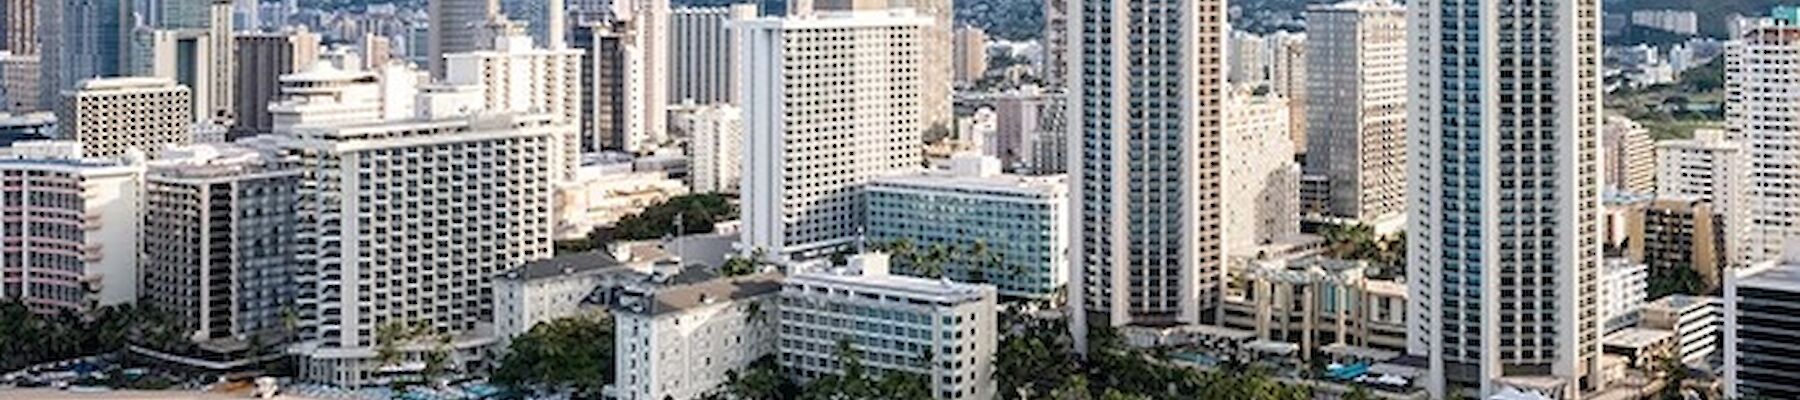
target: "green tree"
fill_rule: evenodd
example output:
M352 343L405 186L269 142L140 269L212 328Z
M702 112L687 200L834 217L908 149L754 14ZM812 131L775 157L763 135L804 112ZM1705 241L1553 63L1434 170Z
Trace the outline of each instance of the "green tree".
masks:
M598 396L606 384L613 380L614 334L611 318L601 315L562 318L542 323L514 340L508 348L493 376L494 382L511 387L528 390L570 391L587 396Z
M710 233L715 223L738 218L738 210L725 195L714 193L684 195L673 197L662 203L650 206L643 211L620 219L615 225L614 237L626 240L648 240L676 234L675 229L680 225L680 235Z
M1685 266L1650 268L1647 287L1648 297L1654 299L1673 294L1698 295L1710 292L1713 288L1708 287L1703 277L1691 267Z
M705 400L785 400L799 397L801 389L795 382L782 374L775 360L771 356L759 359L741 371L727 371L727 381L714 391L704 396Z

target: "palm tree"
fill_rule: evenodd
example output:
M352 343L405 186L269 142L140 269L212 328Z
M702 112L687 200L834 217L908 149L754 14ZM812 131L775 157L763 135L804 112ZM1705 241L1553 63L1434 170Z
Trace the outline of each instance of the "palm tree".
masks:
M929 249L921 261L920 275L929 278L940 278L944 276L944 265L951 257L952 251L943 244L934 244Z

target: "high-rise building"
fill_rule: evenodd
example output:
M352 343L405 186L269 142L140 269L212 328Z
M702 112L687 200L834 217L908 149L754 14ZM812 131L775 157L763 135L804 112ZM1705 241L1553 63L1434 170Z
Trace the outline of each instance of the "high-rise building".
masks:
M1269 78L1269 47L1265 38L1257 34L1241 31L1232 31L1230 37L1226 65L1228 83L1247 85L1254 87L1267 83Z
M952 157L949 171L930 171L877 178L867 187L867 242L890 247L904 240L916 255L941 247L956 255L941 265L942 276L956 281L995 285L1001 295L1015 298L1049 300L1068 282L1068 189L1062 176L1028 176L1001 173L997 159L965 152ZM916 276L925 275L919 265L900 264L899 273Z
M1447 3L1409 2L1411 49L1408 155L1408 221L1409 353L1429 359L1429 371L1423 382L1433 398L1488 396L1505 390L1534 391L1571 399L1607 387L1601 368L1602 326L1600 315L1602 151L1600 147L1602 76L1598 2L1576 0L1506 3L1507 12L1495 12L1501 1L1483 0Z
M1294 160L1295 151L1289 129L1289 108L1285 99L1271 94L1253 94L1246 88L1240 87L1228 95L1223 107L1224 114L1221 132L1221 148L1228 149L1221 154L1221 246L1226 256L1253 255L1259 246L1289 238L1300 233L1298 194L1300 171Z
M1789 78L1800 73L1800 66L1791 61L1792 54L1800 49L1800 26L1786 24L1753 29L1740 40L1728 42L1726 52L1726 94L1725 109L1727 140L1741 143L1744 170L1736 175L1743 178L1743 229L1732 229L1743 236L1733 240L1744 244L1738 257L1745 265L1779 258L1784 241L1800 237L1800 218L1794 218L1800 207L1800 174L1800 122L1788 118L1788 109L1800 104L1800 97L1775 96L1767 94L1800 91L1800 83Z
M0 211L33 217L13 219L2 224L9 244L0 253L7 262L1 265L0 298L15 300L40 313L79 312L97 307L133 303L138 299L138 238L142 231L138 215L142 197L142 160L125 161L82 157L78 143L45 141L17 143L9 147L9 154L0 159Z
M495 21L487 26L494 31L491 45L488 50L445 54L444 82L454 85L477 86L483 90L484 108L489 113L543 113L556 117L556 122L566 126L555 139L552 164L560 182L574 180L580 157L579 120L581 116L581 50L567 48L547 49L534 47L531 40L518 25L503 21Z
M1598 279L1599 281L1600 317L1603 321L1603 335L1610 335L1623 329L1636 326L1641 318L1641 310L1648 300L1648 283L1649 269L1647 265L1624 258L1607 258Z
M1206 0L1175 4L1135 0L1083 0L1071 3L1070 8L1113 11L1079 13L1080 21L1071 21L1072 60L1065 80L1071 93L1067 107L1069 168L1073 233L1070 298L1077 349L1085 348L1087 325L1170 324L1202 322L1202 310L1215 309L1221 295L1221 135L1225 81L1223 73L1226 7L1223 1ZM1108 29L1128 25L1134 29Z
M155 30L146 28L137 30L132 48L134 52L127 75L164 78L191 89L191 118L196 124L212 121L213 113L211 108L215 103L211 96L216 93L212 89L217 83L210 69L214 67L211 42L213 38L206 31L194 30Z
M38 54L39 43L37 37L37 16L36 0L12 0L0 7L0 51L6 51L21 55L34 55Z
M995 117L995 133L989 141L993 143L993 155L999 158L1004 168L1042 175L1055 174L1044 170L1061 171L1065 163L1063 159L1047 160L1038 159L1037 148L1048 146L1060 154L1066 146L1065 142L1044 143L1067 134L1059 122L1063 116L1059 107L1062 99L1061 92L1047 92L1028 86L991 97L991 104ZM1056 168L1043 168L1049 166Z
M1725 131L1713 129L1699 129L1694 131L1692 139L1665 140L1656 142L1656 196L1692 196L1712 201L1721 207L1741 203L1742 173L1744 167L1743 146L1740 142L1725 140Z
M1698 14L1690 10L1677 10L1662 9L1658 10L1635 10L1630 13L1631 25L1648 28L1681 35L1694 35L1698 33Z
M740 104L742 96L740 50L742 39L729 25L758 16L758 9L754 3L740 3L724 7L681 7L673 10L670 19L669 48L668 101L672 104L691 102L695 104Z
M1371 223L1404 214L1407 197L1407 48L1405 8L1385 0L1355 0L1336 4L1310 6L1305 13L1309 30L1306 42L1307 142L1305 173L1323 178L1327 182L1325 204L1308 207L1323 211L1329 216Z
M1069 60L1067 56L1071 32L1068 29L1068 18L1067 5L1068 1L1060 0L1056 1L1043 1L1043 7L1044 29L1043 34L1043 57L1040 73L1042 79L1051 88L1058 90L1065 88L1063 81L1066 77Z
M1717 249L1725 253L1726 265L1745 265L1751 261L1741 257L1747 247L1743 238L1747 229L1747 205L1745 197L1746 168L1745 151L1742 143L1725 139L1725 131L1713 129L1699 129L1694 131L1692 139L1668 140L1656 142L1656 193L1657 197L1689 198L1708 201L1713 214L1721 218L1723 248Z
M649 153L668 143L667 106L670 102L668 81L670 77L670 0L644 0L633 2L617 16L628 27L625 31L629 45L625 62L627 93L628 118L624 150L636 153Z
M420 100L428 107L416 118L395 121L363 120L292 127L277 119L276 134L262 137L276 142L298 161L304 179L293 207L297 215L296 279L299 341L290 347L302 379L352 387L381 384L422 371L424 354L440 344L449 350L447 365L454 372L481 361L494 338L492 280L501 272L551 255L553 150L564 125L553 114L480 114L481 91L429 91L421 97L455 97ZM412 329L429 333L397 345L404 355L398 364L385 363L375 356L381 331Z
M41 58L36 55L23 55L0 51L0 100L5 100L0 105L0 110L11 112L28 112L44 110L40 102Z
M1640 327L1669 330L1676 334L1678 341L1674 356L1688 366L1712 366L1712 370L1722 370L1712 361L1718 358L1718 350L1722 337L1721 298L1706 296L1693 296L1676 294L1653 300L1643 307Z
M198 121L229 122L233 111L235 69L232 9L232 0L162 0L150 3L145 16L145 25L129 30L129 39L126 44L129 59L122 60L129 76L158 76L172 79L191 88Z
M320 48L320 35L301 29L280 33L244 33L237 36L236 58L238 63L236 78L235 123L231 137L236 138L270 133L273 128L273 121L267 107L279 96L279 76L306 70L317 61Z
M80 142L83 157L117 158L134 149L155 156L167 145L190 144L193 121L189 89L168 79L129 77L92 79L82 82L78 88L63 95L55 110L61 131L58 139Z
M1654 193L1656 186L1656 145L1649 135L1649 131L1640 124L1622 116L1610 115L1605 118L1604 139L1604 179L1608 190L1643 194Z
M133 20L126 0L38 0L38 31L41 69L39 105L57 104L61 100L62 92L75 89L81 81L92 78L120 76L123 72Z
M626 149L632 107L626 103L631 100L630 63L636 56L628 38L620 29L624 25L600 22L577 24L571 36L574 47L583 51L580 74L581 87L580 128L582 151L591 152Z
M788 277L780 290L780 365L804 381L844 373L838 355L847 349L871 375L903 373L921 376L936 400L974 400L995 398L994 355L998 340L996 309L997 295L994 287L888 274L888 255L872 253L852 257L842 272L801 272Z
M278 343L285 339L283 318L299 311L294 308L295 284L293 276L296 216L293 205L300 185L300 171L283 162L273 149L231 145L195 145L168 150L163 158L149 162L145 177L142 243L142 303L175 316L182 332L195 333L187 338L203 341L256 338L263 343Z
M987 70L987 53L986 44L988 37L980 27L964 26L955 29L953 39L953 56L952 69L955 82L960 85L969 85L981 79Z
M930 24L922 28L921 74L922 78L920 102L922 129L926 132L949 133L955 123L951 97L954 91L953 52L954 9L952 0L793 0L788 2L790 6L789 15L802 16L818 13L909 9L930 20Z
M1730 251L1726 239L1729 222L1724 214L1710 201L1690 196L1669 196L1656 198L1636 209L1641 215L1630 223L1626 246L1627 256L1635 261L1645 263L1660 276L1673 276L1670 270L1684 268L1694 270L1702 279L1702 287L1709 291L1718 288L1727 269Z
M1800 313L1800 271L1800 246L1790 241L1780 259L1768 260L1727 276L1724 294L1723 356L1725 360L1723 389L1725 398L1800 398L1800 386L1793 378L1793 373L1800 370L1800 350L1795 350L1794 343L1800 343L1800 330L1793 329L1790 319Z
M690 164L692 190L697 193L739 193L742 175L742 165L744 154L744 124L742 108L730 105L701 106L682 117L686 121L678 121L678 125L687 126L692 151Z
M525 22L525 31L531 38L535 46L545 48L560 48L565 47L567 10L566 0L500 0L500 10L509 20Z
M441 78L445 75L445 54L463 53L480 50L484 44L482 35L486 24L491 19L500 15L499 0L430 0L427 5L429 16L430 29L427 46L427 64L433 78Z
M609 386L621 400L701 399L734 376L742 374L752 363L776 353L780 327L778 298L783 286L781 274L770 272L746 276L718 279L693 284L664 287L625 286L613 310L617 355L614 360L617 379Z
M860 237L864 200L859 188L875 177L909 170L922 166L922 100L924 29L931 21L902 10L811 14L785 18L760 18L744 22L745 48L745 135L741 193L743 251L761 249L780 260L809 259L854 244ZM857 83L884 82L881 86Z
M1290 121L1289 131L1296 151L1303 154L1308 150L1307 137L1307 108L1308 104L1307 87L1309 83L1307 73L1307 35L1303 32L1299 33L1280 31L1269 35L1270 57L1270 77L1272 92L1288 100Z

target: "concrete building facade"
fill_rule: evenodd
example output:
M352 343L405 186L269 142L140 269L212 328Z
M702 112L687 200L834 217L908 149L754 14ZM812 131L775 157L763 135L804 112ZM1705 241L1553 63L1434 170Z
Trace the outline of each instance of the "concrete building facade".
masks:
M743 252L761 249L780 259L808 259L852 244L859 239L865 202L859 188L875 177L913 170L922 164L922 73L923 31L931 20L902 11L872 11L758 19L745 22L746 54L745 150L741 196ZM888 82L879 86L852 84L871 81Z
M1310 207L1322 210L1330 216L1371 223L1404 213L1407 183L1407 48L1405 7L1383 0L1357 0L1335 4L1310 6L1305 13L1310 27L1306 45L1306 160L1305 173L1325 178L1326 203Z
M102 78L85 81L75 90L64 93L55 110L61 131L60 139L80 142L84 157L119 158L134 150L155 156L167 145L191 144L191 131L194 124L191 105L191 90L168 79L154 78Z
M677 7L670 13L670 38L668 91L670 104L740 104L742 100L741 67L741 56L742 37L733 30L732 24L759 16L757 5L753 3L741 3L723 7Z
M143 304L174 315L190 338L203 342L220 341L279 343L285 339L283 317L300 312L295 307L294 250L298 218L293 207L300 185L300 171L284 161L275 149L230 145L196 145L170 149L163 158L149 162L145 178L142 244Z
M1086 0L1070 3L1070 44L1066 81L1070 95L1066 113L1069 126L1068 151L1072 217L1070 231L1074 236L1070 302L1077 349L1085 348L1087 325L1174 324L1201 322L1203 310L1215 309L1221 292L1221 136L1225 81L1226 6L1223 1L1191 1L1178 10L1159 3L1134 0ZM1130 90L1141 85L1170 85L1168 91ZM1073 12L1088 9L1115 10L1109 13ZM1107 29L1128 24L1142 29Z
M143 199L141 158L130 162L84 157L77 143L45 141L14 144L0 162L0 209L22 217L0 223L0 231L9 240L0 250L0 297L20 302L38 313L80 312L98 307L134 303L138 298L139 253L136 245L143 228L137 216Z
M1432 398L1486 397L1508 390L1543 393L1564 400L1608 388L1601 364L1603 325L1600 311L1602 158L1600 5L1594 1L1560 0L1508 5L1510 12L1497 12L1501 1L1482 0L1450 3L1408 2L1410 58L1408 155L1407 275L1413 303L1409 306L1408 353L1428 358L1429 373L1423 380Z
M935 400L970 400L994 398L997 387L993 375L998 336L996 311L997 294L993 286L964 284L937 280L889 275L886 254L874 253L853 257L843 271L803 272L788 277L781 286L779 306L779 361L785 371L804 382L843 372L837 356L844 344L871 374L908 373L923 376Z

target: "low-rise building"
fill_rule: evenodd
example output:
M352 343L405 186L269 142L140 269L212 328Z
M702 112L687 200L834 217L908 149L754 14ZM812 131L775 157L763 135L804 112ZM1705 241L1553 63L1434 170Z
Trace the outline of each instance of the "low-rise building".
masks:
M1348 346L1398 351L1406 348L1405 310L1407 294L1403 282L1369 279L1366 262L1335 260L1317 255L1252 261L1241 271L1234 270L1234 276L1242 278L1243 286L1228 291L1222 318L1224 326L1256 332L1258 340L1297 344L1301 356L1306 357L1329 346Z
M615 383L607 387L608 394L620 400L683 400L699 398L726 382L731 372L744 370L753 362L776 353L779 324L775 319L778 308L776 298L783 286L781 273L766 272L752 275L716 279L700 283L659 287L636 285L625 286L612 309L615 320Z
M689 193L688 186L680 179L665 171L634 167L633 162L589 157L579 169L575 180L558 188L555 202L557 221L556 237L563 239L584 237L596 227L610 226L624 217L638 213L651 206L662 203L670 198Z
M866 189L866 235L869 242L890 246L901 241L909 242L913 252L926 252L935 247L947 247L952 256L942 264L942 276L956 281L994 284L1003 296L1047 300L1068 282L1067 186L1062 176L1025 176L999 173L1000 163L993 158L965 153L952 157L950 171L932 171L875 178ZM920 275L917 266L901 265L897 272L908 275Z
M494 287L494 322L495 336L503 345L541 323L557 319L602 311L609 299L598 289L627 280L633 271L606 252L583 252L534 261L496 277Z
M1641 317L1641 311L1648 300L1648 267L1641 263L1634 262L1628 259L1607 258L1599 278L1599 287L1600 311L1605 333L1611 333L1637 325Z
M890 275L887 254L872 253L851 257L848 266L796 273L785 280L780 293L780 364L790 374L804 381L843 373L839 350L845 349L873 374L905 373L923 377L934 398L942 400L994 399L997 390L993 376L993 356L997 347L996 290L991 286Z
M1717 354L1721 333L1721 307L1720 298L1705 296L1671 295L1651 301L1643 308L1640 327L1668 330L1674 332L1677 341L1675 353L1683 363L1691 366L1710 365Z

